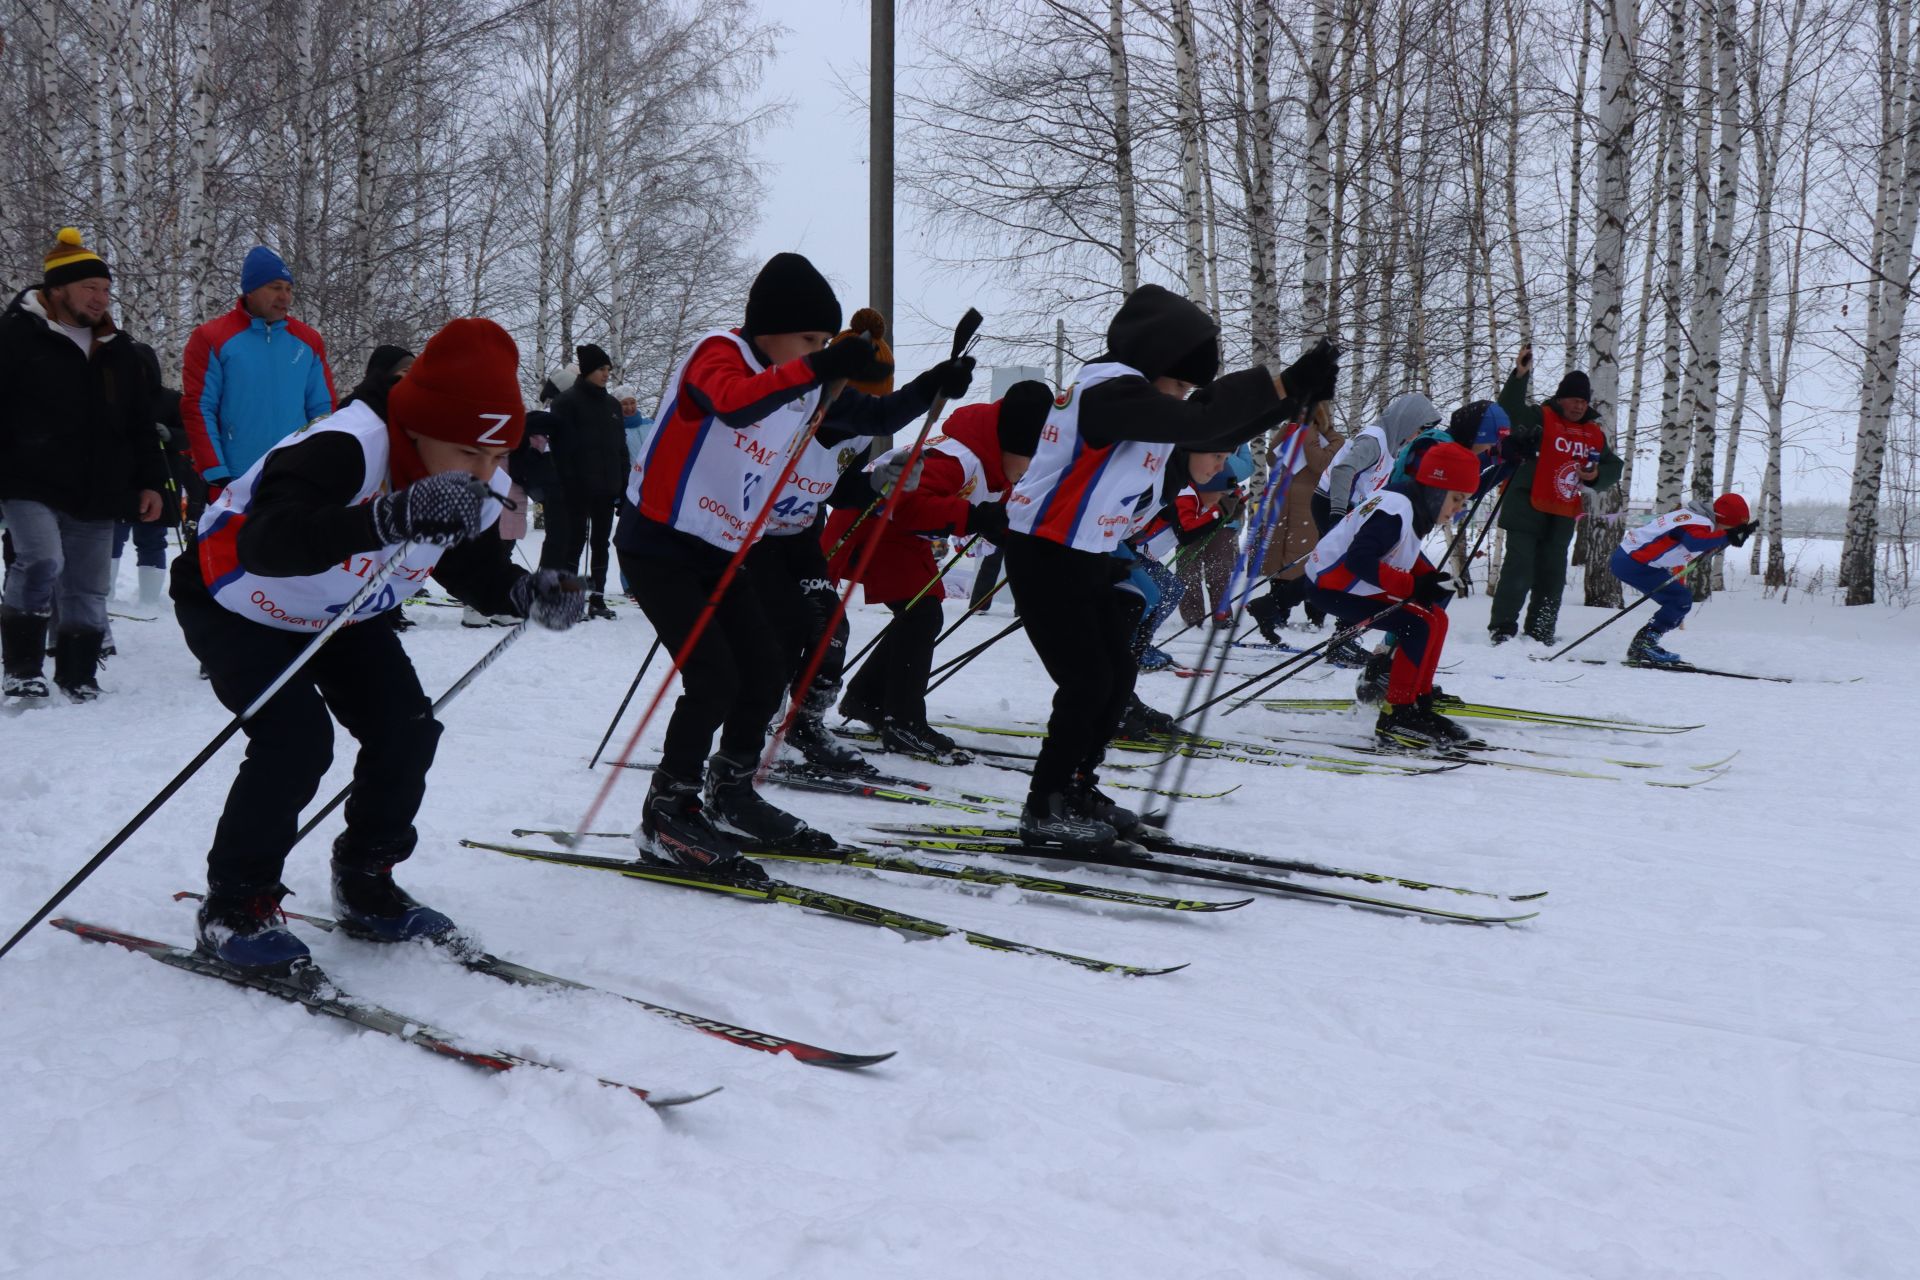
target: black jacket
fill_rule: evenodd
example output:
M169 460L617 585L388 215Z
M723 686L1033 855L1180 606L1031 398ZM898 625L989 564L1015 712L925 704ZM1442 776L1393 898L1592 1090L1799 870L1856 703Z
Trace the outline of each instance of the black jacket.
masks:
M48 322L37 289L20 293L0 317L0 427L0 498L38 501L79 519L134 519L140 490L164 491L168 472L155 424L148 373L130 338L105 321L97 327L90 356Z
M550 427L551 452L562 489L569 499L610 499L625 491L630 467L623 416L618 402L608 390L580 377L552 405Z

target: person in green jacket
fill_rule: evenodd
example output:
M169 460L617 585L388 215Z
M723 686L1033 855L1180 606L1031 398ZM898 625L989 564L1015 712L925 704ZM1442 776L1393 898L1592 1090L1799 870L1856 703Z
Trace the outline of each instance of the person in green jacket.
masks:
M1572 539L1587 496L1617 485L1624 468L1591 404L1591 385L1584 371L1567 372L1552 398L1535 405L1529 397L1533 358L1531 345L1524 347L1497 401L1513 423L1507 446L1520 460L1501 507L1500 526L1506 532L1505 557L1493 599L1489 628L1492 642L1498 644L1518 634L1522 605L1526 604L1525 631L1530 638L1550 645L1554 640Z

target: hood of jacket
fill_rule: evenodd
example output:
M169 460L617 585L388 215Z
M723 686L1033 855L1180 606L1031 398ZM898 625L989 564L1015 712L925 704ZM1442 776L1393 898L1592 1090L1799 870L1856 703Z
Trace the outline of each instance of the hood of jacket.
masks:
M7 314L22 314L33 318L50 331L53 329L53 322L47 311L42 289L29 287L17 294L6 310ZM91 328L96 341L104 341L118 332L109 314Z
M1444 420L1439 410L1427 396L1419 393L1408 393L1397 397L1387 404L1379 423L1387 440L1389 457L1396 456L1422 430L1439 424Z
M1219 335L1219 325L1195 303L1158 285L1142 285L1126 298L1108 326L1104 360L1127 364L1151 379L1160 376L1196 348Z

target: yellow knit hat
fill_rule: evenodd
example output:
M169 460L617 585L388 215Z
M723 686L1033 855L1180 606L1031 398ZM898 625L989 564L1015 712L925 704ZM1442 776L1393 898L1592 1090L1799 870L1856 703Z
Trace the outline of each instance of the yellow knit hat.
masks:
M48 253L44 261L44 288L54 288L88 278L112 278L106 262L96 253L84 246L80 232L71 226L59 230L54 248Z

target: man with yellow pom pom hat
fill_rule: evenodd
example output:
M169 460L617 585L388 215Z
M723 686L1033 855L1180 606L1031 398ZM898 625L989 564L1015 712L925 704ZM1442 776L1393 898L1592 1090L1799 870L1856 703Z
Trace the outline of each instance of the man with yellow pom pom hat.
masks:
M50 614L58 603L54 681L76 702L98 697L97 671L105 629L114 522L118 519L156 520L161 514L167 464L153 425L151 382L134 342L108 318L112 273L75 228L63 228L44 261L43 284L20 292L0 317L0 378L9 391L0 400L0 512L12 536L16 557L0 596L0 652L4 657L4 693L8 704L43 702L51 695L43 671Z

